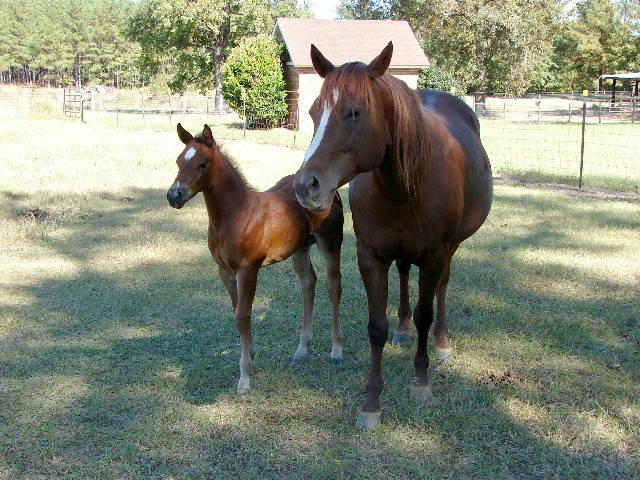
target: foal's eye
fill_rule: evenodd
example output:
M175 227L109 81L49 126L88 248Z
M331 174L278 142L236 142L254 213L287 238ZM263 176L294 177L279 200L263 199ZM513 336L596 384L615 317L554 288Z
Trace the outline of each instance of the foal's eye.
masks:
M206 163L200 163L202 164L198 165L198 169L202 171L204 171L206 169L207 165Z
M357 110L350 110L345 117L345 119L350 120L357 120L360 118L361 114L361 112Z

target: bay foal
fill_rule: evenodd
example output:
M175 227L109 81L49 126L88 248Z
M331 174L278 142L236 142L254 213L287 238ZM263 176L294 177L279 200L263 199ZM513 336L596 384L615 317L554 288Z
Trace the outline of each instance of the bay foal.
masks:
M306 356L312 335L312 318L316 280L316 275L310 260L309 247L315 242L326 261L328 289L333 308L331 363L338 364L342 359L342 335L339 317L341 290L340 255L343 235L343 209L339 195L332 195L325 208L313 213L306 211L297 201L292 186L293 176L284 177L266 192L257 192L251 189L239 171L220 150L206 124L202 134L194 137L178 123L177 132L185 147L177 159L178 175L166 195L171 207L179 209L198 193L203 192L209 219L208 236L209 249L218 267L219 275L231 298L236 326L240 334L241 351L240 362L240 376L237 386L238 393L250 392L250 376L255 350L251 327L251 313L256 287L258 271L261 267L284 260L291 256L303 295L304 312L299 344L292 361L299 362Z

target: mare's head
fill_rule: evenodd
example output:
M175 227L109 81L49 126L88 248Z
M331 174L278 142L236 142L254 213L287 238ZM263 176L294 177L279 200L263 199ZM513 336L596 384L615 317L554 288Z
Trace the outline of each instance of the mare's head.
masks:
M387 118L393 108L388 98L381 89L380 80L389 66L393 51L393 43L389 42L379 55L368 64L352 62L337 68L312 44L311 49L311 60L316 71L324 80L320 94L309 111L315 126L313 139L305 154L304 161L294 180L295 193L300 204L309 210L321 210L329 205L336 189L348 182L359 173L375 169L381 163L390 140Z
M183 150L177 157L178 173L167 193L167 200L171 206L178 209L183 207L187 202L208 185L209 181L209 173L214 157L217 153L217 148L210 128L205 124L202 134L194 137L178 123L177 130L179 138L185 146Z

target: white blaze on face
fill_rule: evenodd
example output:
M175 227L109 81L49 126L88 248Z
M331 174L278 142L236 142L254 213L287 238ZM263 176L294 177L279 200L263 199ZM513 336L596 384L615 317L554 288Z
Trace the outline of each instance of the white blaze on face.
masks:
M196 153L196 149L193 147L191 147L185 152L184 157L186 161L188 161L192 159L195 155Z
M323 113L320 120L319 124L311 143L306 152L303 163L304 165L315 152L321 143L329 120L331 113L331 109L327 102L325 102L324 107ZM334 99L334 103L337 103L339 96L339 92L334 89L333 94Z

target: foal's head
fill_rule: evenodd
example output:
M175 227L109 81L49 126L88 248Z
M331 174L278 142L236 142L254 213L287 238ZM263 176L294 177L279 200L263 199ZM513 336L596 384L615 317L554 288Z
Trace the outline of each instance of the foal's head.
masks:
M359 173L375 169L381 163L390 140L387 124L387 115L392 107L380 89L379 81L389 67L394 47L389 43L379 55L368 64L353 62L335 68L313 44L311 48L311 59L316 72L325 79L320 94L313 104L309 112L314 122L315 129L312 141L306 152L303 164L294 179L295 192L300 204L309 210L322 209L331 198L334 191Z
M171 206L178 209L182 207L194 196L205 188L209 181L209 173L212 161L216 153L216 146L210 127L205 124L202 134L194 137L178 123L177 128L178 135L185 147L176 160L179 170L175 180L168 191L167 196L168 201Z

